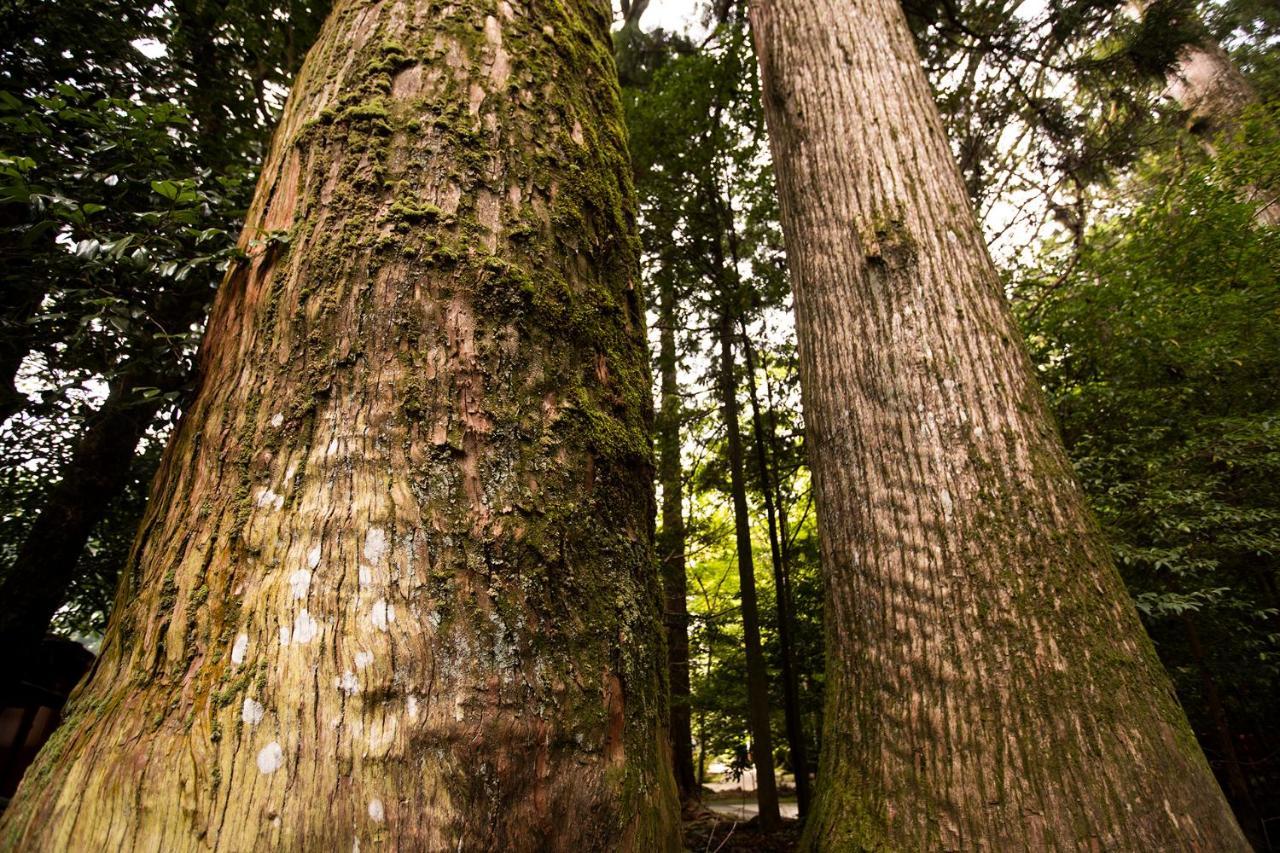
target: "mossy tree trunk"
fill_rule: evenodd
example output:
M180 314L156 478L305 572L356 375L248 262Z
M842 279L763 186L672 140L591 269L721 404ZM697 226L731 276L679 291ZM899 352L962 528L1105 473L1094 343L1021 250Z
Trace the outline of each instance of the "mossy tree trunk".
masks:
M809 849L1245 850L1245 843L1138 620L1061 445L977 226L899 3L894 0L764 0L750 7L794 287L808 443L816 484L825 582L828 675L820 781L804 838Z
M659 340L660 405L657 427L659 481L662 487L661 526L657 541L664 588L670 703L669 725L675 779L682 800L696 799L701 795L693 764L690 697L690 672L687 600L686 541L683 501L683 475L681 457L681 427L683 406L679 388L676 334L677 319L675 282L665 274L657 283L659 302Z
M338 2L305 64L272 145L242 240L251 257L227 277L208 325L198 393L168 447L97 665L5 814L0 841L16 849L677 849L679 816L665 738L660 599L652 546L651 413L629 175L604 3L478 0L445 6L409 0Z

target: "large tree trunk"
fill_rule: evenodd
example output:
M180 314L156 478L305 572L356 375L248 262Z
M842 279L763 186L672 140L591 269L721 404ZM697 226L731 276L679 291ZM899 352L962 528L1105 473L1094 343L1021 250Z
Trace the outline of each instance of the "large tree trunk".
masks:
M772 435L767 435L755 378L756 369L753 349L744 324L742 331L753 432L755 455L762 496L765 504L775 587L775 605L783 687L785 723L789 754L795 781L798 811L802 817L807 815L810 802L807 752L801 712L792 638L793 618L789 565L780 530L786 510L780 499L781 494L777 484L777 472L769 459Z
M746 498L745 476L733 349L734 321L728 305L729 295L722 293L718 327L719 361L718 365L720 402L727 443L731 493L735 526L735 539L747 674L748 722L751 735L751 758L756 771L756 789L760 826L763 831L772 831L781 824L773 761L767 672L761 642L752 550L749 510Z
M659 481L662 487L661 527L657 542L663 577L670 695L670 735L676 784L682 800L695 799L700 796L700 787L694 773L690 708L690 672L687 601L686 542L684 519L680 429L683 409L678 380L678 364L675 328L677 323L675 284L665 275L659 285L659 363L661 400L657 428Z
M1246 846L1127 596L1062 448L969 205L897 0L764 0L751 8L794 290L807 428L817 493L827 601L828 651L827 704L819 789L805 832L808 846L827 850L870 849L1113 850L1242 849Z
M679 821L665 738L660 599L653 557L649 387L626 154L603 4L490 1L447 7L403 0L339 2L307 60L275 137L242 241L287 229L291 241L254 252L224 283L208 327L197 396L169 444L98 663L4 816L2 843L21 849L492 849L675 849Z

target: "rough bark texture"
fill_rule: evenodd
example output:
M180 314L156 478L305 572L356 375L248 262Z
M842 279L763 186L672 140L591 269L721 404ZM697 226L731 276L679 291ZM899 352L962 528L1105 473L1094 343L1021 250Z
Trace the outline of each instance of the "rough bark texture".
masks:
M806 844L821 850L1243 850L1246 846L1126 594L1062 448L976 224L897 0L761 0L751 10L794 288L808 441L817 490L827 600L828 674L820 789L806 827Z
M665 739L660 600L653 554L649 382L638 293L632 198L604 5L596 2L348 0L337 5L301 72L262 175L242 242L281 232L228 276L209 322L197 395L168 447L98 663L4 817L0 842L16 849L410 849L414 850L673 849L678 846L677 804Z
M760 829L770 831L780 826L780 816L773 762L768 690L768 675L761 642L748 504L746 497L744 458L741 440L737 385L733 348L734 322L727 305L722 305L718 331L719 345L719 387L722 416L725 428L735 529L735 540L747 675L748 719L751 736L751 758L756 771L756 797L759 809ZM721 299L727 303L729 294L722 294Z
M679 390L676 342L676 297L674 283L668 279L659 284L659 306L660 342L659 361L661 401L657 426L659 480L662 487L661 527L657 541L664 586L670 705L669 724L675 779L682 800L695 799L701 795L694 771L690 709L690 673L687 600L686 541L683 511L683 492L680 433L683 408Z

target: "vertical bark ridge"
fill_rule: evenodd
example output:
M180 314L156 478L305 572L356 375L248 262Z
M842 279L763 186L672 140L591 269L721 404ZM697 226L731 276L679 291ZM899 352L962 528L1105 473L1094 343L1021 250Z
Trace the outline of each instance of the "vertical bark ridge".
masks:
M268 156L241 243L250 257L230 274L216 301L201 356L199 392L168 447L98 663L4 817L3 843L24 849L676 849L680 828L665 739L660 601L653 551L649 381L639 294L632 192L604 5L593 1L338 2L303 68Z
M1243 849L1244 844L1114 568L1059 441L975 222L899 5L889 0L760 0L751 10L794 288L808 438L817 492L827 600L828 674L821 785L806 830L806 844L816 849Z

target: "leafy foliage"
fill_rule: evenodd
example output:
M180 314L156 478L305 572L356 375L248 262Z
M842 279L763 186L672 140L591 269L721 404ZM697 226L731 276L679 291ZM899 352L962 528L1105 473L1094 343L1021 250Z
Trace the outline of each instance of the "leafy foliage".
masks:
M1078 256L1018 281L1022 319L1071 453L1099 518L1110 534L1122 574L1212 758L1224 760L1205 692L1205 676L1217 684L1234 737L1258 738L1280 713L1280 428L1280 230L1256 226L1251 191L1277 186L1280 146L1255 138L1254 145L1234 146L1212 163L1185 164L1194 151L1154 159L1136 182L1145 198L1130 211L1103 220L1091 231ZM1259 766L1259 779L1278 770L1273 766Z

